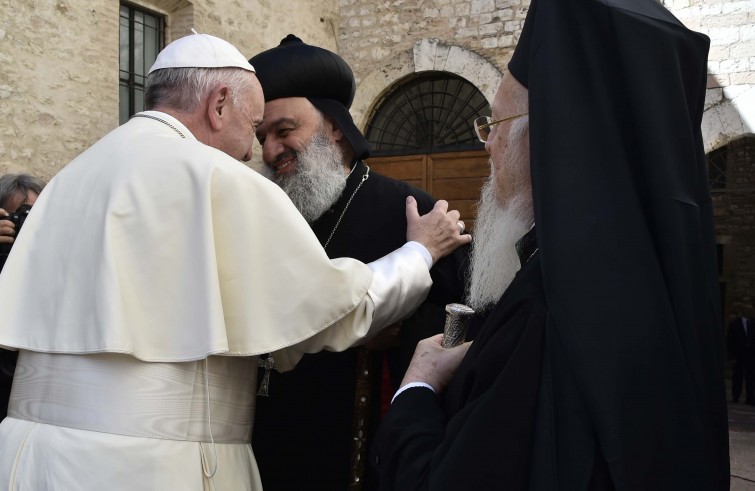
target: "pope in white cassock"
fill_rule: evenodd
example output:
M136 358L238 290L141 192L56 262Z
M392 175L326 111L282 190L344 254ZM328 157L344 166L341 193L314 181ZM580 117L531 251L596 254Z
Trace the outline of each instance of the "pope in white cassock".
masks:
M161 52L150 72L146 96L148 111L139 113L76 158L48 184L33 208L0 277L0 304L5 317L0 327L0 346L20 351L7 419L0 422L0 487L11 489L162 489L262 489L250 444L258 354L273 352L278 369L291 369L305 351L343 350L415 309L430 287L429 265L471 238L458 232L458 211L448 212L444 201L426 216L418 217L415 203L408 199L408 244L369 266L351 259L329 260L305 220L277 186L238 161L249 161L255 129L263 115L263 94L252 67L233 46L217 38L196 33L173 42Z

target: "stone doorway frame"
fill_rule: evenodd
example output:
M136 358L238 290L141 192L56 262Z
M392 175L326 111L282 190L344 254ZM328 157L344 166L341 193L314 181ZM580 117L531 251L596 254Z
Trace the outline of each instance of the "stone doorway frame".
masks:
M351 113L357 126L364 132L374 111L384 96L391 92L400 81L409 75L430 71L448 72L459 76L473 84L485 97L491 105L503 75L501 71L489 61L477 54L462 47L444 44L437 39L423 39L415 43L411 51L403 52L389 62L365 76L358 84L355 99L351 108Z

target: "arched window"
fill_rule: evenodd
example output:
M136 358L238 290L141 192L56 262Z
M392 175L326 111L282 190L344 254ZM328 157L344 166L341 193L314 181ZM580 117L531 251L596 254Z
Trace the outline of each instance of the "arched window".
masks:
M476 136L471 122L477 117L491 114L490 106L482 93L473 85L461 77L445 72L424 72L401 83L379 103L367 126L365 135L370 144L373 156L404 155L483 149L483 145Z

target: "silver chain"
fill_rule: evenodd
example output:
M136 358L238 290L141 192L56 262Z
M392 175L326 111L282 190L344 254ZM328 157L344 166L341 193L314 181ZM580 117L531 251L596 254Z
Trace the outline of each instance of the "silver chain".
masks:
M350 197L343 210L328 238L323 247L323 249L326 249L339 226L345 214L348 209L350 204L361 187L364 183L369 177L370 168L366 165L366 172L362 177L361 181L354 191Z
M155 120L160 122L166 125L178 133L182 138L186 138L185 136L179 129L169 122L163 119L147 114L137 113L132 116L132 118L137 117L141 117Z

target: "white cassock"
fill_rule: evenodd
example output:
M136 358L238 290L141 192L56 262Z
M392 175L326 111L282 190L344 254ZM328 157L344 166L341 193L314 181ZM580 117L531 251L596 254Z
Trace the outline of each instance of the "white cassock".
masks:
M370 333L407 315L422 302L430 285L427 250L411 243L369 266L347 258L329 260L307 223L278 187L233 158L196 140L182 123L162 112L144 112L165 122L139 117L114 130L70 163L45 187L27 220L0 277L0 346L20 350L8 417L0 425L0 489L142 489L262 489L250 442L256 387L256 355L273 351L278 369L291 369L304 352L346 349Z

